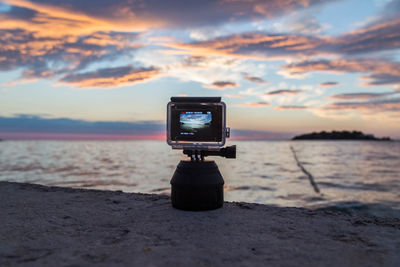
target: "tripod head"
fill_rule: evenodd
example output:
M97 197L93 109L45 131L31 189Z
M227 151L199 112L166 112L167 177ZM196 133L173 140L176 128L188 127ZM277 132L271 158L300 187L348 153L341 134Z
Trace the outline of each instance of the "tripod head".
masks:
M236 158L236 145L225 147L219 149L211 150L202 150L184 149L183 152L186 155L190 157L191 161L199 161L203 162L205 157L208 156L218 156L228 158Z

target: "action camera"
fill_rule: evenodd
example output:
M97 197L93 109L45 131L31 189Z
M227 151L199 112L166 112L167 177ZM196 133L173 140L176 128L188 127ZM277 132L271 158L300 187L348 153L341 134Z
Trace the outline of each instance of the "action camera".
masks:
M227 137L229 137L230 129L226 127L226 107L225 103L221 101L221 97L171 97L171 101L167 106L167 143L175 149L211 150L224 146Z
M194 211L215 209L223 206L223 192L224 180L215 162L204 160L208 156L218 156L228 158L236 158L236 145L223 147L226 139L230 134L230 129L226 127L226 106L224 102L221 102L221 97L171 97L171 101L167 104L167 143L174 149L183 149L183 153L188 156L191 160L181 160L177 167L171 180L171 200L172 206L178 209Z

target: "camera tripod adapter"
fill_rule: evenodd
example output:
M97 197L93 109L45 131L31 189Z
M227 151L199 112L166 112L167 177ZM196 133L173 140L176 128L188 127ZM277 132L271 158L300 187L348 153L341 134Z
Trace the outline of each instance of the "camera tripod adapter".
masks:
M177 209L193 211L197 211L217 209L222 207L224 199L223 192L224 181L216 163L213 161L187 161L181 160L177 167L171 181L171 196L172 206Z
M171 194L172 206L178 209L194 211L209 210L220 208L223 206L224 197L223 192L224 181L216 163L213 161L206 161L203 159L207 156L219 156L227 158L236 158L236 145L214 150L184 150L183 153L190 157L190 161L183 160L179 163L171 180Z

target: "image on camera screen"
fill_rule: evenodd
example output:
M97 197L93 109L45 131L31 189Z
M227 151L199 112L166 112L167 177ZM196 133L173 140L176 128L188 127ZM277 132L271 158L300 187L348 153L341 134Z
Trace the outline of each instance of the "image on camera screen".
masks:
M211 128L212 116L211 112L204 112L189 111L185 112L181 112L180 117L180 126L181 130L180 134L183 135L195 135L196 133L207 132L212 129Z

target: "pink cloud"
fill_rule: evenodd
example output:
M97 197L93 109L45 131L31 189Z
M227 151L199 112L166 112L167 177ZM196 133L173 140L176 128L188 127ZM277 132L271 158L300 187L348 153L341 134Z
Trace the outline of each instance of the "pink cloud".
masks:
M363 76L362 78L368 81L362 84L366 86L388 84L400 84L400 63L396 62L384 61L373 59L337 59L335 60L325 60L303 61L299 63L293 63L282 66L284 69L291 74L303 74L309 72L330 72L337 73L354 72L369 73L369 76Z
M123 67L100 69L93 72L80 73L67 75L62 78L59 82L75 85L82 88L113 88L126 85L130 85L150 80L160 75L160 71L154 67L146 68L135 68L129 65Z
M261 102L247 102L244 104L240 104L236 106L243 107L255 107L253 108L264 107L271 105L267 102L259 101Z
M338 100L351 100L355 99L362 100L366 100L378 98L381 98L386 96L395 94L397 92L390 92L388 93L353 93L339 94L330 96L331 99Z
M330 110L356 110L372 112L391 112L395 111L396 112L400 111L400 98L392 98L394 99L389 99L377 100L362 102L337 102L330 104L329 105L325 107L325 109Z

